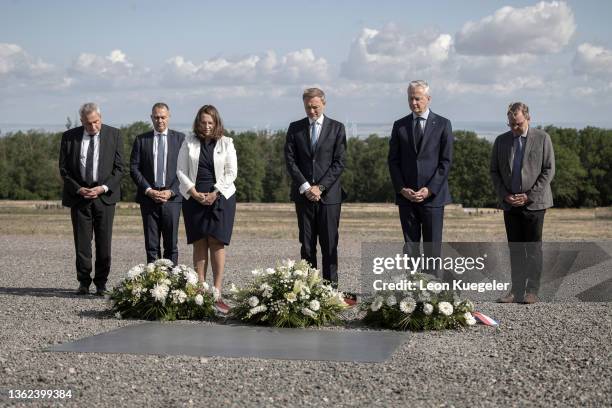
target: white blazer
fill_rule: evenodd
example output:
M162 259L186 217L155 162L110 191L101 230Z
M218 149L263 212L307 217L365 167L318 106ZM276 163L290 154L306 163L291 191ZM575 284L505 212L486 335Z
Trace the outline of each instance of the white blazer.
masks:
M213 157L216 180L215 186L225 198L231 197L236 191L234 183L237 176L237 159L236 152L232 139L223 135L217 142L214 150ZM200 139L191 133L185 139L180 149L177 161L177 177L180 183L179 190L186 200L190 198L189 190L195 185L198 169L200 153Z

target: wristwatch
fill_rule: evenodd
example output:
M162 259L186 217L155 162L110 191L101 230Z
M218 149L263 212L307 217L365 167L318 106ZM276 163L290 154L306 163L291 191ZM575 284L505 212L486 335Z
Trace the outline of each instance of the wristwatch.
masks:
M320 191L323 192L327 189L326 188L324 185L320 185L320 183L318 186Z

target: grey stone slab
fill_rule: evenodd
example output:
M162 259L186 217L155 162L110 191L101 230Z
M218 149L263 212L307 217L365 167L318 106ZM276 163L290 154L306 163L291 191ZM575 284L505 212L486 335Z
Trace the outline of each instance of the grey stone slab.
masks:
M243 358L332 361L369 362L381 362L386 360L402 342L407 339L408 334L385 331L331 330L276 328L230 325L218 325L208 326L188 324L177 322L167 323L151 322L128 326L105 333L50 347L47 351L84 353L82 352L172 355L207 356Z

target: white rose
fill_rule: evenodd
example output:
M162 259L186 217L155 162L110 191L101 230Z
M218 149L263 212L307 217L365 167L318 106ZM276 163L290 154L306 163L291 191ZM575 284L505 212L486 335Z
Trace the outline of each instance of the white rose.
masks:
M256 296L252 296L248 299L248 303L251 308L252 308L258 305L259 304L259 300Z
M201 294L197 294L194 298L196 305L200 306L204 303L204 299L202 295Z
M288 292L284 294L285 299L289 302L291 303L296 301L297 300L297 296L295 293L291 292Z
M433 305L429 303L425 303L423 306L423 311L425 315L430 315L432 314L434 309Z
M146 271L149 273L151 273L155 271L155 264L153 263L148 263L146 267Z
M309 306L311 310L316 312L317 311L320 309L320 303L318 300L314 299L315 300L310 301Z
M309 317L314 318L316 317L316 313L311 310L308 308L302 308L301 310L302 314Z
M386 304L390 307L392 307L397 304L397 301L394 295L389 295L386 300Z
M383 299L381 296L377 296L372 303L370 307L370 309L374 312L379 311L383 304Z

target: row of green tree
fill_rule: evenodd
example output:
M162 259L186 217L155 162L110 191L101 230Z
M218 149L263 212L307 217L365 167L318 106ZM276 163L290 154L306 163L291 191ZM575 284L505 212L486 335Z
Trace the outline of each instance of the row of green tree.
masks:
M556 159L556 173L552 186L556 207L609 206L612 200L612 130L589 127L581 130L550 127L544 128L552 137ZM61 196L62 183L58 169L58 158L61 133L49 133L30 131L12 133L0 138L0 199L33 200L58 200ZM242 202L284 202L289 200L289 179L286 173L283 152L285 137L284 131L268 134L248 132L230 135L234 140L238 157L237 199ZM351 202L393 202L394 195L387 168L388 137L372 135L365 139L353 138L348 139L347 164L341 180ZM469 207L493 207L497 205L489 175L489 165L492 143L469 131L456 131L453 162L449 181L454 202ZM126 170L122 185L123 201L133 201L135 186L130 177L127 165L135 136L151 129L147 123L137 122L122 129Z

